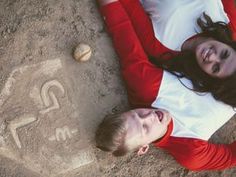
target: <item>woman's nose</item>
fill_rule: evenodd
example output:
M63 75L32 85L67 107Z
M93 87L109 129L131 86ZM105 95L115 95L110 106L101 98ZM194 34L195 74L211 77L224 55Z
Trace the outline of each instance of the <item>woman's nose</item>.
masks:
M208 60L210 63L213 62L220 62L221 61L220 56L219 56L215 54L211 54L208 59Z

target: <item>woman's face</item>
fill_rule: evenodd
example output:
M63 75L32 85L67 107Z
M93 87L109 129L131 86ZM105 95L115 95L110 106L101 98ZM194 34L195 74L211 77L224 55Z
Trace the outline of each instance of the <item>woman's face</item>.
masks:
M224 78L231 75L236 72L236 53L234 49L227 45L221 42L212 39L208 39L201 43L197 46L195 52L197 60L198 63L201 69L208 74L213 77L220 78Z

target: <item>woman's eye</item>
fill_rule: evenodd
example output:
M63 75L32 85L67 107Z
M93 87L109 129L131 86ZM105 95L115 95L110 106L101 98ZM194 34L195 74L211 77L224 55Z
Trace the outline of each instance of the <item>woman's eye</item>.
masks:
M221 52L220 57L221 59L225 59L228 58L229 55L229 51L227 50L225 50Z
M212 68L212 73L214 74L219 72L220 71L220 67L219 64L214 64Z

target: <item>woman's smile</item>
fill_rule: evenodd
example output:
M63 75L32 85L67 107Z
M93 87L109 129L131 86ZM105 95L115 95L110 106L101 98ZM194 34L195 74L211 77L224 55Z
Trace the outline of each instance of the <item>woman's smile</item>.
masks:
M209 40L204 40L203 42L198 44L195 49L195 51L197 62L202 70L206 73L214 77L223 78L227 77L231 75L236 72L236 52L229 46L221 42L211 39L207 39Z
M211 46L207 48L202 48L201 50L201 54L202 60L205 64L205 62L210 62L210 59L209 59L212 54L216 52L215 51L213 47Z

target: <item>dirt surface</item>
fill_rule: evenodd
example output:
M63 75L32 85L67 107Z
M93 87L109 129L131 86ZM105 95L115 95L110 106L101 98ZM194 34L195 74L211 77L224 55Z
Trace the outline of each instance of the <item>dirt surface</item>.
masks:
M138 157L134 154L120 158L115 158L110 155L100 151L94 147L94 132L98 124L106 113L123 111L129 109L125 89L119 71L118 58L112 47L111 41L104 28L103 22L98 12L95 0L0 0L0 7L0 114L0 177L7 177L100 177L112 176L127 177L233 177L236 173L236 168L222 171L206 172L191 172L181 167L168 155L160 150L153 148L146 156ZM236 121L232 119L224 127L213 136L212 141L217 142L228 143L236 139ZM76 62L72 57L73 49L81 42L91 45L93 55L89 61L82 63Z

